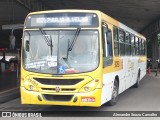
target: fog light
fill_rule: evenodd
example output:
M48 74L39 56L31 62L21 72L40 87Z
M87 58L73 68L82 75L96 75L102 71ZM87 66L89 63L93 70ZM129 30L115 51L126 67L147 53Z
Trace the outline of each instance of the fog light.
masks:
M28 85L28 81L25 81L24 84L26 87Z
M29 88L31 89L29 90L33 90L33 88L34 88L31 84Z
M84 87L84 90L87 91L89 90L89 87Z
M74 102L76 102L78 99L78 97L76 96L73 101Z
M42 101L42 97L41 99L40 95L38 95L38 100L41 101Z

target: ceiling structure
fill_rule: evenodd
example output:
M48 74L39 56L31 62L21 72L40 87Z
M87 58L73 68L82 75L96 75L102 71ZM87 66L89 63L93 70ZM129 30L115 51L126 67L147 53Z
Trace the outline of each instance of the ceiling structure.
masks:
M127 0L123 0L123 2L119 0L84 0L86 1L80 0L0 0L0 24L6 24L23 23L24 20L26 16L30 11L34 11L47 9L51 10L60 9L92 9L99 10L107 14L125 24L130 27L139 32L141 31L152 22L160 17L160 10L159 5L160 7L160 1L158 0L131 0L133 1ZM43 6L43 8L39 9L40 6Z
M147 26L153 22L160 17L160 0L122 0L124 1L118 0L84 0L86 1L80 0L0 0L0 24L6 24L23 23L24 20L27 14L31 11L37 11L39 7L43 5L43 9L55 10L56 9L88 9L99 10L118 20L123 23L135 30L139 32L141 31Z
M44 2L48 5L49 8L54 9L94 9L99 10L118 20L123 23L135 30L139 32L141 31L147 26L155 20L160 17L160 0L122 0L124 1L118 0L41 0Z
M88 9L99 10L105 13L121 22L135 30L139 32L143 31L147 26L151 24L160 17L160 0L122 0L124 1L118 0L0 0L0 25L9 24L23 24L26 16L29 12L33 11L44 10L68 9Z
M39 2L39 0L0 0L0 25L9 24L23 24L26 16L29 12L34 11L43 10L47 9L43 3Z

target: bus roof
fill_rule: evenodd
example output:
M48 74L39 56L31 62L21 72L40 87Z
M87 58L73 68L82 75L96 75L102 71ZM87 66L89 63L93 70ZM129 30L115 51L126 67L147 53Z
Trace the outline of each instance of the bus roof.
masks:
M101 11L101 16L103 21L105 18L106 22L107 22L117 27L129 32L135 35L144 39L146 39L143 35L137 32L131 28L127 26L113 18L106 14L102 12Z
M53 13L66 12L82 12L86 13L84 12L93 13L99 13L100 15L101 11L97 10L90 10L76 9L63 9L61 10L53 10L41 11L33 12L29 13L29 15L33 14L37 14L48 13Z
M144 39L146 39L143 35L137 32L131 28L120 22L113 18L102 12L101 11L101 16L102 18L100 19L104 20L105 18L106 22L107 22L122 29L131 33L135 35Z
M120 28L133 34L144 39L146 39L143 35L139 33L127 26L113 18L106 14L98 10L91 10L77 9L63 9L61 10L52 10L42 11L32 12L27 15L39 14L48 13L53 13L68 12L83 12L81 13L85 12L84 13L86 12L91 13L95 13L101 17L101 20L105 20L107 22Z

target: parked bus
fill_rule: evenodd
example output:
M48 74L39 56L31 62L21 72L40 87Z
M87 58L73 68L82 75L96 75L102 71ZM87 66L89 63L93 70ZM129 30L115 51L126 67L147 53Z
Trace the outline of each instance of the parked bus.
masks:
M132 86L138 87L140 80L146 75L146 38L142 35L131 29L118 21L99 11L95 10L54 10L52 11L47 11L33 12L28 15L25 20L22 40L21 79L21 83L20 87L21 93L21 103L24 104L58 105L75 106L89 106L98 107L106 103L110 105L115 105L118 99L118 95Z

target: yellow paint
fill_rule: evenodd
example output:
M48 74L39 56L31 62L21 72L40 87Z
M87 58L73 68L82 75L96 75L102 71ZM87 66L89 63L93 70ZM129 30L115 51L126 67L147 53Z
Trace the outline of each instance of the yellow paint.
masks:
M121 58L119 57L113 57L113 64L110 66L105 67L103 70L103 74L114 72L118 71L123 69L123 62Z
M140 56L138 60L139 63L146 62L147 60L146 56Z

